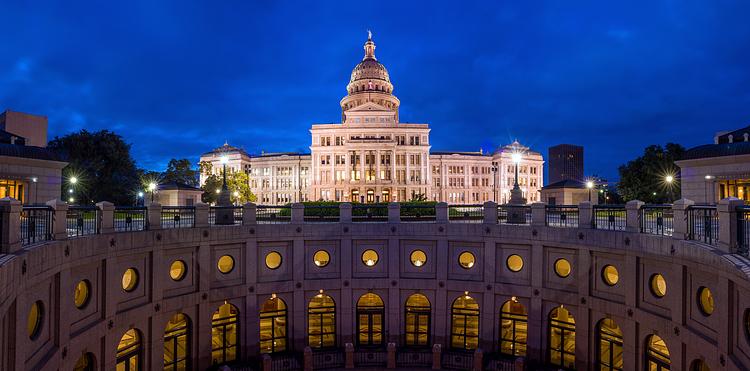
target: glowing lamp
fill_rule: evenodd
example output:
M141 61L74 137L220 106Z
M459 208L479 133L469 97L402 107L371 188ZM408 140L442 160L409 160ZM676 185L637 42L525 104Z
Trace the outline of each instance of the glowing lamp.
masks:
M587 181L586 184L586 188L591 189L595 186L594 185L593 181Z
M517 164L518 163L521 161L521 154L517 152L513 152L511 156L512 161Z

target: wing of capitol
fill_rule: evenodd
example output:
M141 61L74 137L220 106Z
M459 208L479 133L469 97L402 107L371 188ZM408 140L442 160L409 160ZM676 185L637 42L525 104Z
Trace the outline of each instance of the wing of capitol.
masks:
M227 172L246 172L249 176L251 189L260 204L284 204L292 202L315 201L361 202L365 203L409 201L418 197L430 200L455 204L478 203L489 201L506 204L510 199L510 191L514 187L515 171L514 153L520 154L518 165L518 183L527 202L540 201L539 193L543 183L543 156L516 141L499 148L493 153L431 151L429 124L399 122L400 101L393 93L394 88L386 68L375 56L375 44L370 36L364 45L364 59L354 67L347 88L347 94L340 102L342 112L341 123L313 124L310 130L312 141L309 154L297 153L263 153L255 157L227 143L201 156L200 162L207 165L199 178L202 186L211 173L219 175L223 168L220 160L223 155L227 158Z

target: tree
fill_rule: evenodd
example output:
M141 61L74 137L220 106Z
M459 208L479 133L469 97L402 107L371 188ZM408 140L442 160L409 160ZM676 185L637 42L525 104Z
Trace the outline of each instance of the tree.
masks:
M161 182L165 183L176 182L186 184L195 187L198 185L198 172L192 168L191 163L188 159L174 159L174 158L169 161L166 171L161 174Z
M679 176L679 169L674 162L680 159L685 152L685 148L678 144L667 142L666 146L652 145L645 148L643 155L619 167L620 180L617 187L619 193L625 202L636 199L648 203L670 203L680 198ZM673 176L674 182L668 182L666 176Z
M139 174L130 152L130 144L126 143L120 135L107 130L92 132L83 130L61 137L56 137L48 143L48 148L60 156L67 159L70 165L63 169L63 195L73 198L75 203L82 204L88 204L93 202L106 201L121 205L128 205L134 202L139 186ZM74 176L78 180L74 183L70 181Z
M227 174L227 186L230 193L230 198L233 203L238 204L242 204L248 202L256 202L256 197L251 191L249 184L249 178L247 174L243 172L233 172ZM208 176L204 184L201 188L204 192L202 196L203 202L210 203L214 203L218 201L219 194L216 190L220 191L222 187L223 179L221 175L212 174Z

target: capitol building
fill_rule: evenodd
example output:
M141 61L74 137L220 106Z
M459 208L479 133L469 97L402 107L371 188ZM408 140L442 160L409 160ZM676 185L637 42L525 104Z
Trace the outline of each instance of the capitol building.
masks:
M514 182L515 164L511 157L514 152L521 155L518 165L519 185L528 203L540 200L539 192L543 184L543 156L517 142L498 148L494 153L431 151L430 126L424 123L404 123L399 120L400 100L393 94L394 88L386 68L375 56L376 47L370 35L364 46L364 59L354 67L347 88L347 94L340 102L342 112L341 123L313 124L310 130L312 140L309 154L293 153L265 153L253 157L241 149L227 144L200 156L200 162L211 164L209 172L202 172L200 178L201 186L211 173L219 175L223 168L220 160L223 155L228 158L227 169L234 172L241 171L249 175L251 189L260 204L281 204L308 201L360 202L364 203L409 201L419 196L429 200L454 204L474 204L492 201L505 204L509 201Z

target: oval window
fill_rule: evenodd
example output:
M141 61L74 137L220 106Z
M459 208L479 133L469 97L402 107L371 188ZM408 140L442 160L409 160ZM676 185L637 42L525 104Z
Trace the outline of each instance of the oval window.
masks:
M698 301L699 307L702 313L706 316L708 316L712 314L714 310L714 300L711 291L706 287L701 287L698 291Z
M555 273L560 277L565 278L569 276L572 270L569 261L563 258L561 258L556 260L554 265Z
M371 249L368 249L363 252L362 256L362 260L365 265L370 267L374 266L377 262L379 257L376 251Z
M524 262L521 256L516 254L514 254L507 257L506 261L506 265L509 270L513 272L518 272L523 268Z
M650 288L653 295L660 298L665 296L667 291L667 286L665 278L660 274L656 273L651 276L650 283Z
M122 280L122 287L124 291L130 292L134 290L137 286L138 282L138 271L134 268L129 268L123 273Z
M316 252L315 253L313 257L314 264L319 267L324 267L328 265L330 261L330 256L328 252L324 250L320 250Z
M465 269L469 269L473 267L475 264L475 257L471 252L465 251L459 255L458 261L460 266Z
M610 286L614 286L619 280L619 273L617 269L612 265L605 265L602 271L602 277L605 283Z
M217 263L217 266L220 272L224 274L228 274L229 273L233 270L234 266L234 260L232 256L228 255L224 255L219 258L219 259Z
M29 338L33 339L37 338L40 333L43 315L43 304L41 301L37 301L33 303L29 311L27 322L27 330Z
M181 260L176 260L171 263L170 269L170 278L175 281L180 281L185 277L186 273L186 263Z
M273 270L279 268L282 262L282 258L281 254L275 251L271 251L273 252L268 253L265 258L265 263L267 267L268 268Z
M90 293L90 285L89 281L85 280L80 280L76 285L74 292L74 305L79 309L84 308L87 304L89 299Z
M421 250L415 250L411 252L410 256L410 260L412 264L416 267L420 267L424 265L426 263L426 259L427 259L426 253Z

